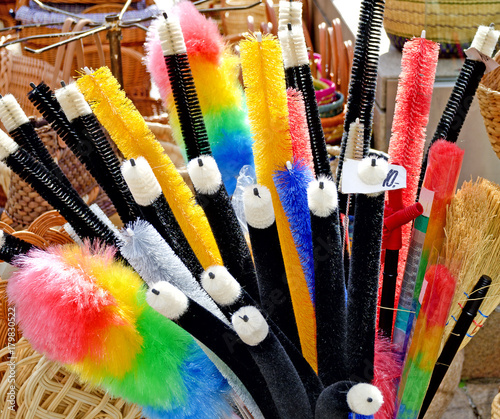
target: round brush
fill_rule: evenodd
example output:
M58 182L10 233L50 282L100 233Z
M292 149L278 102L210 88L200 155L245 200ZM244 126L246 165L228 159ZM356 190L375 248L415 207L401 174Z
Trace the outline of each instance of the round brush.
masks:
M80 159L83 155L87 156L80 160L84 163L89 160L93 163L86 167L106 193L115 207L123 223L134 221L141 216L141 212L125 182L120 170L120 163L95 116L74 82L55 91L55 96L68 120L70 126L79 138L79 142L75 143L75 137L67 135L66 139L71 138L68 145Z
M254 300L258 301L259 296L256 275L249 249L229 198L222 182L221 174L213 157L207 155L191 160L188 164L188 172L195 188L197 201L204 211L208 219L220 251L224 265Z
M146 159L140 156L136 159L131 159L123 163L121 170L124 178L135 200L138 204L145 220L152 224L161 236L168 244L190 271L193 276L199 281L203 268L193 251L173 213L149 164Z
M9 94L0 98L0 119L4 125L7 131L17 144L24 148L43 164L58 180L69 192L73 193L73 187L70 182L60 168L56 163L46 148L37 134L33 125L28 118L13 95Z
M88 207L81 198L77 198L61 187L61 186L54 176L48 171L46 167L36 160L26 151L21 148L6 134L0 130L0 159L4 161L11 169L30 185L51 205L61 213L65 219L69 222L80 237L88 237L92 239L101 239L106 243L112 245L116 243L116 238L111 230L103 224L95 214Z
M271 197L269 189L261 185L250 185L245 189L243 197L247 224L252 247L252 251L257 277L261 305L285 335L300 349L300 342L288 285L286 275Z

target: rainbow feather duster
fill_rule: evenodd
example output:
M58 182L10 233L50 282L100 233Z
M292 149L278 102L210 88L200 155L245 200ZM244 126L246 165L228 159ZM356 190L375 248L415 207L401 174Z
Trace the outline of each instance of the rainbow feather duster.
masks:
M119 84L107 67L103 67L82 77L76 82L100 122L106 129L115 143L126 158L137 158L142 155L152 168L166 198L187 239L205 269L209 266L222 264L220 255L208 222L202 209L195 202L191 191L160 144L149 129L138 111L120 88Z
M142 406L152 417L201 418L219 418L231 410L226 399L230 387L189 334L148 306L142 280L132 269L114 260L113 248L68 245L63 247L52 247L45 251L35 249L15 260L19 270L10 278L7 290L10 302L16 306L17 320L25 336L34 348L53 360L63 363L70 370L77 373L83 381L102 387L111 394Z
M233 193L240 168L246 165L253 165L253 158L251 148L251 137L243 93L238 81L239 71L239 60L225 45L215 22L206 18L198 12L192 2L180 2L168 12L178 17L182 30L197 93L212 151L221 172L223 181L229 194ZM157 31L157 21L149 29L146 45L147 57L146 64L153 79L159 88L160 94L168 110L170 123L174 137L180 145L184 145L167 71Z

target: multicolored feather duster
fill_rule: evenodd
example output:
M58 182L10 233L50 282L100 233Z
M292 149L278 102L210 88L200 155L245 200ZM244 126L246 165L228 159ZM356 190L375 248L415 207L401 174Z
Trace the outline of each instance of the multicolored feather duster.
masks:
M190 335L171 321L156 312L147 304L142 280L133 270L114 259L115 251L112 247L87 246L72 245L31 251L15 260L19 270L9 279L8 290L9 301L16 306L17 321L32 346L50 359L63 363L68 369L77 373L83 381L100 386L112 394L142 406L151 418L171 417L182 418L219 418L231 410L226 398L229 390L227 383Z
M253 157L251 151L251 137L243 93L239 83L239 60L225 45L215 22L207 19L199 13L191 2L181 2L169 11L169 15L176 16L180 21L190 65L212 151L220 169L223 181L229 194L233 193L239 171L245 165L253 165ZM179 144L184 145L177 113L157 30L158 22L154 22L149 31L146 44L147 56L146 64L151 75L158 87L169 114L169 122L173 130L174 137Z

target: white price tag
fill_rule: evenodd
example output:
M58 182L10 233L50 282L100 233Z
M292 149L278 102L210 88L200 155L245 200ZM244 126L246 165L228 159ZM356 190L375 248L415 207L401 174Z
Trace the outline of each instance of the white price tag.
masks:
M498 63L491 57L482 53L475 48L470 48L465 51L466 57L472 60L479 61L480 61L484 63L486 67L486 71L485 72L486 74L494 70L499 67L500 67L500 64Z
M341 192L345 194L354 193L363 193L361 194L375 193L390 190L402 189L406 187L406 170L403 166L393 165L389 165L389 170L385 179L377 184L367 184L360 179L358 173L359 160L345 159L343 166Z

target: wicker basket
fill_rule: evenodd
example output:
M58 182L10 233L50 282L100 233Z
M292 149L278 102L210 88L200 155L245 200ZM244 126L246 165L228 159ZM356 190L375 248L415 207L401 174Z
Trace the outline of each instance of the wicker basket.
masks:
M321 118L322 125L326 143L332 145L339 144L342 137L343 131L343 127L345 116L345 109L343 112L335 116L327 118Z
M116 211L107 196L100 188L97 183L62 140L60 140L56 133L45 121L40 121L43 125L36 129L39 136L77 191L88 204L97 203L108 216ZM5 210L2 214L2 220L16 229L20 229L29 225L40 215L53 209L48 203L23 180L17 175L12 173Z
M440 0L431 2L424 0L386 0L384 26L392 44L401 50L406 40L414 36L420 36L421 31L425 29L427 38L441 44L440 57L446 57L463 56L463 50L468 48L476 32L479 25L488 25L492 22L500 22L500 0L484 0L480 2L467 0L457 0L453 2Z
M485 124L486 130L494 151L499 159L500 157L500 68L499 68L485 75L482 80L478 88L477 93L480 109ZM500 52L495 55L496 61L500 63Z

